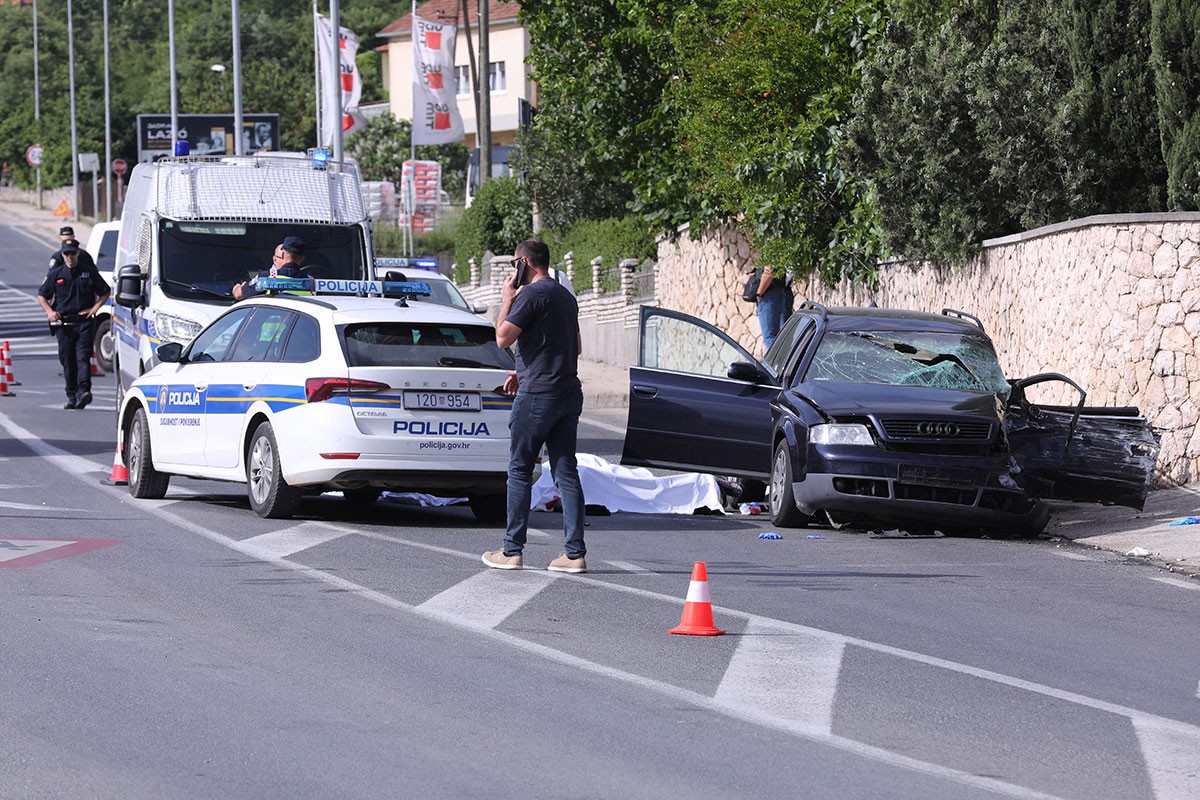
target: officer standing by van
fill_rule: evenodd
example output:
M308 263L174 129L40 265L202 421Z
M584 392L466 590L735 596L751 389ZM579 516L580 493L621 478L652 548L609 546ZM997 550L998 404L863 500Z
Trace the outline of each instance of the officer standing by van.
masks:
M62 266L64 263L61 247L65 241L75 239L75 233L72 226L62 226L59 231L60 249L56 250L51 256L49 267L53 268L57 266ZM84 249L80 249L78 254L79 260L79 266L95 270L96 266L93 257Z
M59 359L62 366L67 400L64 409L83 409L92 401L90 361L94 337L94 316L106 302L111 289L92 263L90 268L81 264L81 250L77 240L70 238L63 242L60 251L63 261L62 266L51 266L36 298L56 332Z

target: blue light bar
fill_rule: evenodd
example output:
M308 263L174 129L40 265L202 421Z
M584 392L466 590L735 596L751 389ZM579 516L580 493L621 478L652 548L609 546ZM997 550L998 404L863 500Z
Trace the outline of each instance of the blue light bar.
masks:
M330 151L326 148L315 148L308 151L311 161L312 168L318 170L326 170L330 159Z
M434 271L438 270L438 259L430 257L415 258L411 257L376 257L374 260L375 267L382 268L414 268Z

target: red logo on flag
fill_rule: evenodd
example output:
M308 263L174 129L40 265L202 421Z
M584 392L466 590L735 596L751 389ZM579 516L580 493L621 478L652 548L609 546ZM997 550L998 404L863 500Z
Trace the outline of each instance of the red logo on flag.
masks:
M434 50L440 50L442 34L440 31L426 31L425 34L426 44L427 48Z
M353 127L355 121L353 115L343 115L342 120L342 127L343 131L347 131Z
M450 114L447 112L435 112L434 117L434 124L433 126L435 130L447 130L451 128Z
M344 92L351 92L353 89L354 81L354 77L352 73L343 73L341 76L341 87Z
M431 89L440 89L444 88L443 74L440 72L429 72L427 74L429 85Z

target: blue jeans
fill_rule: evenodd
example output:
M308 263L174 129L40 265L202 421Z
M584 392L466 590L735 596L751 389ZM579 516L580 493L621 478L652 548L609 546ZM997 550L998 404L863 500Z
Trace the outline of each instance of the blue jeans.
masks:
M781 280L773 282L762 298L757 301L756 312L759 320L765 348L769 349L771 345L779 333L783 325L792 313L792 293Z
M504 551L506 555L520 555L526 542L530 511L533 468L544 444L548 447L549 463L562 503L566 555L574 560L585 555L584 534L585 502L577 468L576 449L579 416L582 412L583 396L581 387L577 386L567 390L544 392L517 392L510 415L510 458L507 482L507 525Z

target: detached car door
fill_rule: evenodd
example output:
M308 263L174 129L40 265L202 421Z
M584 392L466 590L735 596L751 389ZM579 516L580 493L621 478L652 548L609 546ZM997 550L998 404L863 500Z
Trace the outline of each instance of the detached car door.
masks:
M770 404L781 390L769 373L729 336L697 318L669 310L644 306L641 310L638 366L631 368L628 420L621 464L693 471L766 480L770 476L772 420ZM730 378L731 364L742 363L733 371L744 377Z
M1123 505L1141 510L1153 479L1160 439L1136 407L1098 407L1085 405L1086 392L1070 378L1054 373L1045 373L1012 382L1013 389L1005 416L1005 426L1011 450L1022 470L1027 493L1036 498ZM1028 400L1027 390L1034 385L1053 381L1069 384L1080 398L1075 406L1039 404Z

